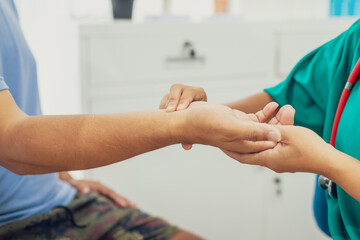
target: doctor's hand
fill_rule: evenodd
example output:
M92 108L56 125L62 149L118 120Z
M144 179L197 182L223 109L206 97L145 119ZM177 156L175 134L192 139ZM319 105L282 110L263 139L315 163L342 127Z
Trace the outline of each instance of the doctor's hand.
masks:
M287 172L307 172L321 174L325 174L327 166L329 166L328 157L334 149L331 145L326 143L323 139L314 132L306 128L294 126L277 126L281 133L282 139L274 148L259 153L249 154L244 154L223 150L226 154L241 163L247 164L264 166L278 173Z
M136 205L126 198L120 195L111 189L104 185L99 182L90 180L77 180L73 178L72 177L68 172L60 172L59 174L59 178L63 181L64 181L68 183L76 189L79 193L84 194L91 193L89 192L95 191L107 197L116 203L118 206L126 208L134 208L137 206Z
M177 134L183 137L178 142L182 142L189 146L196 143L209 145L233 151L244 153L250 153L262 151L268 149L273 148L281 138L279 130L271 125L260 122L269 117L267 113L274 112L270 109L277 108L277 103L270 104L267 109L256 114L246 114L223 105L214 104L202 102L194 102L185 110L174 114L185 115L185 122Z
M186 109L192 102L199 101L207 101L207 96L203 88L184 85L182 84L175 84L170 87L170 92L163 97L160 104L159 109L166 109L167 112L171 112Z

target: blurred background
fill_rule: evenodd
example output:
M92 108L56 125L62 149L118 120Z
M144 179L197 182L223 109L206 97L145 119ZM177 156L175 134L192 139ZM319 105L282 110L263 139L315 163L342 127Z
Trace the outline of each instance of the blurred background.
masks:
M17 0L20 18L26 37L37 60L42 107L45 114L113 113L151 109L156 109L162 97L175 82L203 87L207 91L209 101L219 103L235 100L260 91L283 80L298 60L308 52L336 36L356 21L360 13L359 0L125 0ZM328 239L317 227L313 218L312 203L315 176L308 174L277 174L259 167L241 165L224 156L219 150L203 146L196 146L189 152L183 151L179 145L170 147L137 157L132 160L85 172L75 172L74 176L96 179L107 184L135 202L146 211L164 218L207 239Z

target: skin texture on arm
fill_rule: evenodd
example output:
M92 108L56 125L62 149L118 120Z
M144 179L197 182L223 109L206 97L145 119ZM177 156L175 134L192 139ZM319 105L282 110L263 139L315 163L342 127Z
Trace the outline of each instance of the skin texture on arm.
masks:
M0 165L18 174L37 174L94 168L118 162L146 152L177 143L196 143L214 146L237 152L256 152L274 147L276 141L280 140L280 135L278 130L271 126L254 122L249 118L225 106L205 103L199 104L194 103L187 110L168 113L158 110L152 111L105 115L36 116L30 117L23 113L16 105L9 91L5 90L0 92Z

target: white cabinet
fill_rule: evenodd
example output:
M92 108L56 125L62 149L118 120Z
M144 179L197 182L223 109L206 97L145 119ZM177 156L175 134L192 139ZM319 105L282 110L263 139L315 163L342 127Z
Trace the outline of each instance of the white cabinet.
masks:
M145 24L137 25L119 22L108 24L82 26L80 32L83 111L87 113L109 113L133 111L157 108L161 98L173 83L181 83L204 87L208 94L209 101L221 103L238 99L259 91L285 77L294 64L308 51L344 30L351 24L351 20L346 21L278 23L232 23L174 24ZM173 146L139 156L127 161L86 172L87 176L104 182L137 203L146 211L165 218L178 225L201 235L208 239L277 239L326 239L316 226L313 219L311 205L314 183L314 176L309 174L277 174L259 167L241 165L225 156L217 149L204 146L194 146L193 150L186 152L179 146ZM183 46L190 43L193 53L188 52Z
M282 79L287 76L287 75L299 60L306 54L320 46L324 43L334 38L347 29L351 25L352 21L329 20L325 22L321 21L314 24L290 24L277 27L274 34L275 38L275 69L274 73L276 77Z

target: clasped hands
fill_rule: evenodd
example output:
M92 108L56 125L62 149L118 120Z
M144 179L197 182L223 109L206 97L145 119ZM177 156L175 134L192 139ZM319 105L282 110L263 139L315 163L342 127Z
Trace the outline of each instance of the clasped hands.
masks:
M277 112L278 104L274 102L268 104L261 110L253 114L248 114L222 105L207 103L207 96L203 89L178 84L172 86L169 93L164 96L160 105L160 109L164 109L175 116L171 118L175 123L171 141L181 143L184 149L190 150L193 144L200 144L209 145L220 148L225 154L241 163L264 166L276 172L308 172L320 174L327 176L329 169L328 157L334 149L311 130L301 127L293 126L295 113L294 108L288 105L281 107ZM60 178L73 186L81 193L87 193L91 191L97 191L110 198L121 207L136 207L132 202L100 183L88 180L75 180L67 173L59 173Z
M185 127L181 128L183 131L184 141L182 145L184 149L190 150L193 144L199 143L214 146L220 148L225 154L241 163L264 166L271 169L276 172L309 172L323 174L324 166L326 166L326 156L332 147L324 141L314 132L306 128L293 126L294 122L295 111L293 107L289 105L281 107L277 113L278 104L274 102L268 104L260 111L254 114L246 114L240 111L231 109L228 106L206 103L207 97L205 91L201 88L192 87L184 85L177 84L172 86L169 93L164 96L160 104L160 109L164 109L168 112L177 112L182 110L186 116Z

